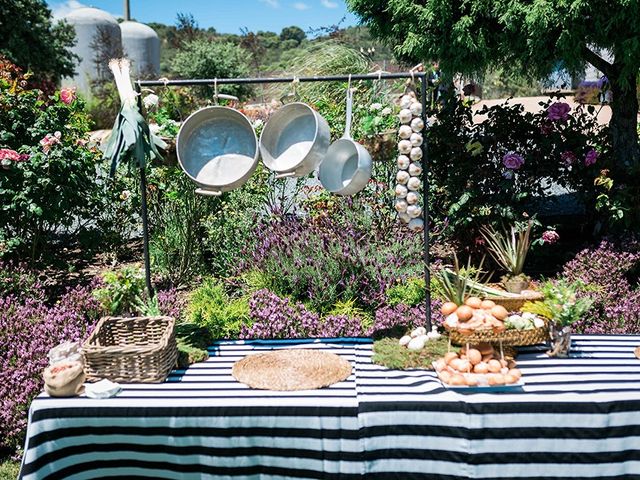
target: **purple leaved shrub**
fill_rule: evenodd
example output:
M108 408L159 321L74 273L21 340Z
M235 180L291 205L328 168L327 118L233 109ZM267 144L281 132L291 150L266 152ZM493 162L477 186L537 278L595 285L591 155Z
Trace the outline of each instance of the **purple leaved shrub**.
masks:
M355 299L366 309L373 309L383 304L387 288L399 279L420 274L422 258L420 236L407 233L406 229L396 229L383 238L379 238L369 229L330 216L300 217L291 215L270 218L256 227L257 244L245 255L249 260L242 268L246 270L257 269L263 274L267 284L263 285L281 296L289 296L295 300L305 302L313 311L328 312L338 300Z
M408 306L404 304L399 304L394 306L385 306L377 310L375 314L375 320L373 326L366 332L368 336L375 336L391 334L394 335L403 335L406 331L419 326L425 326L426 322L426 314L424 305L412 306ZM444 319L439 311L442 304L441 300L434 299L431 303L431 324L440 327Z
M640 245L637 241L628 239L620 242L603 241L595 248L585 249L578 253L575 258L566 264L562 275L570 281L580 281L585 283L579 295L590 297L594 302L586 316L574 325L575 331L596 334L640 334L640 290L637 277L640 266Z
M259 338L308 338L354 336L362 336L364 333L361 320L342 315L322 317L318 314L309 310L301 303L295 302L287 298L282 298L267 289L263 289L254 293L249 302L250 314L254 322L251 326L243 325L240 334L240 338L248 339Z
M89 334L100 314L100 305L93 295L91 287L77 287L66 292L55 305L49 307L42 299L45 295L36 295L34 299L9 295L0 298L0 448L16 449L22 445L27 421L27 413L31 401L43 388L42 373L48 362L47 353L51 348L65 340L83 341Z
M174 288L158 291L156 294L156 298L159 310L162 315L173 317L177 320L180 319L185 308L185 299L180 297L177 290Z

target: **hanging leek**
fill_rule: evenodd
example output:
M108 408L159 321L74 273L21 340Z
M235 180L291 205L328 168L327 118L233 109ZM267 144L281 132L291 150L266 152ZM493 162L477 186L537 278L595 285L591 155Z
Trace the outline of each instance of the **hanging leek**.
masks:
M114 176L118 165L122 162L127 162L130 166L134 165L141 169L145 168L146 161L160 157L157 148L166 149L166 144L163 140L151 133L149 127L141 113L138 107L137 94L134 90L130 77L130 63L127 58L113 59L109 62L109 67L114 76L121 103L121 108L117 116L110 136L104 150L104 156L111 160L110 177Z

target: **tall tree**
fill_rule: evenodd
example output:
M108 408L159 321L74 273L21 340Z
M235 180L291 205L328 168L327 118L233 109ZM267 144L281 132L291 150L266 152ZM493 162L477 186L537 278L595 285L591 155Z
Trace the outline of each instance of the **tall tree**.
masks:
M640 163L637 126L638 102L636 85L640 62L640 0L347 0L348 6L379 37L391 44L399 57L414 61L438 60L443 71L470 74L482 74L490 67L517 70L538 78L544 78L560 66L572 72L582 71L588 62L607 76L613 94L612 117L610 124L611 139L617 164L620 168L638 167ZM611 63L597 53L603 49L610 51L614 59Z
M71 76L74 72L74 57L69 50L74 44L75 34L73 27L67 24L52 22L51 13L43 0L0 0L0 53L25 70L31 70L38 79L56 79L64 75Z

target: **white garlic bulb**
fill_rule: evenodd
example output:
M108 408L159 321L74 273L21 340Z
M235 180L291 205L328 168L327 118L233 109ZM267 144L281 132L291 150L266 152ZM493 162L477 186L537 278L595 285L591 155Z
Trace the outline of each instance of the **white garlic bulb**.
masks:
M412 146L417 147L421 146L423 142L423 138L422 134L418 133L412 133L409 138L410 142L411 142Z
M407 184L407 188L411 191L417 191L421 189L422 183L419 177L410 177L406 183Z
M402 346L406 346L411 341L412 337L408 335L406 335L401 338L400 337L399 344Z
M406 201L405 201L401 199L397 199L395 203L395 207L396 211L400 213L404 213L407 212L408 205L407 205Z
M411 219L406 212L399 212L398 215L399 218L402 223L407 224L411 221Z
M417 116L421 115L422 111L422 104L416 101L411 104L409 108L412 114L412 115Z
M421 164L418 162L412 162L408 168L408 171L411 176L419 176L422 172L423 170Z
M409 193L407 187L403 185L396 185L395 190L396 197L400 199L407 197L408 193Z
M417 327L417 328L413 330L410 334L411 337L414 338L426 335L426 328L424 327Z
M411 159L412 160L416 161L421 159L423 155L422 149L419 147L412 147L410 151L410 155L409 155Z
M422 212L422 208L418 205L408 205L406 211L407 214L412 218L417 218L421 216Z
M412 136L413 132L412 128L408 125L401 125L399 129L398 134L401 139L408 139Z
M409 140L401 140L398 144L398 149L401 154L408 154L410 153L412 148L411 144Z
M399 169L406 170L409 166L411 162L411 161L409 157L405 155L399 155L397 159L397 164Z
M409 180L410 180L410 176L408 172L403 170L399 170L396 176L396 177L398 184L402 185L406 185Z
M407 95L403 95L400 100L400 106L402 109L406 109L410 107L413 102L413 98L411 96Z
M409 205L413 205L417 204L420 200L420 195L417 193L413 191L409 192L408 191L404 198ZM396 192L397 194L397 190L396 188ZM402 187L405 188L406 190L406 187Z
M411 231L415 232L419 232L423 230L424 228L424 223L422 219L418 218L415 218L411 219L408 225L408 227Z
M412 120L413 116L410 110L408 109L402 109L399 113L398 117L399 117L400 122L403 124L409 124Z
M424 123L422 119L423 118L418 117L414 118L411 122L411 127L414 132L418 132L422 131L424 127Z
M406 345L409 350L415 350L413 351L421 350L424 348L425 344L424 340L420 337L416 337L418 338L412 338L410 342Z

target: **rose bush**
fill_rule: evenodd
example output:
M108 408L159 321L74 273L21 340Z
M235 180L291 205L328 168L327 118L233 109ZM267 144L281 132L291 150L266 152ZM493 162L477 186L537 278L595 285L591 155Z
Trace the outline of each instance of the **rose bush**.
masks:
M96 180L96 163L99 158L98 152L84 145L88 127L88 119L82 111L82 103L71 90L64 90L51 96L44 95L40 90L28 89L25 76L5 62L0 62L0 67L4 69L4 74L0 74L0 176L0 257L17 250L29 253L31 257L36 257L47 243L51 235L64 229L80 229L94 218L102 188Z
M429 175L432 204L431 214L437 224L448 225L446 233L469 245L477 235L478 227L484 224L498 226L505 222L521 221L523 212L534 213L536 202L547 196L552 183L577 193L589 212L593 214L596 195L594 180L599 174L601 166L609 161L609 149L606 137L606 127L599 126L592 106L573 109L560 98L549 98L538 113L525 112L523 105L507 102L491 107L485 107L474 113L469 103L452 98L433 113L436 119L427 131L429 146Z

